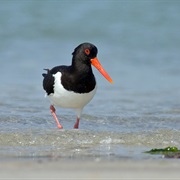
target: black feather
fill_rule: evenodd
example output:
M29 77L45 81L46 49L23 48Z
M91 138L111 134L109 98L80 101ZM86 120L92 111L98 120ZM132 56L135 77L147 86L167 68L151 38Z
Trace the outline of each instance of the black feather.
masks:
M47 70L47 74L43 73L42 76L44 77L43 84L43 88L49 96L51 93L54 93L54 81L55 79L48 69L44 69Z

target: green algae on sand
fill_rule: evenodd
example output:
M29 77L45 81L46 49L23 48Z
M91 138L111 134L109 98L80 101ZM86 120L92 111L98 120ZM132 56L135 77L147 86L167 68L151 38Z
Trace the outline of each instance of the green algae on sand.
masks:
M149 151L145 151L145 153L154 154L152 155L156 154L156 155L160 154L164 155L165 158L180 158L180 150L176 147L165 147L167 148L163 148L157 149L158 148L152 149Z

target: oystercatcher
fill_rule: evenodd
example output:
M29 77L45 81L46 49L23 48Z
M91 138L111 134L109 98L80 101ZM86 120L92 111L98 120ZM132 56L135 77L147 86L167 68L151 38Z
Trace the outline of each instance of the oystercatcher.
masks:
M75 110L77 117L76 121L73 128L78 128L81 115L83 109L85 105L91 101L95 94L97 89L96 81L92 69L91 64L96 67L103 76L112 84L113 81L103 68L98 60L96 56L97 56L98 50L96 46L90 43L82 43L74 49L72 60L72 64L69 66L63 66L65 65L55 67L50 70L46 68L47 73L42 74L44 78L43 81L43 87L51 101L50 110L57 124L57 127L61 129L63 127L58 120L56 115L54 106L57 106L65 108L71 108Z

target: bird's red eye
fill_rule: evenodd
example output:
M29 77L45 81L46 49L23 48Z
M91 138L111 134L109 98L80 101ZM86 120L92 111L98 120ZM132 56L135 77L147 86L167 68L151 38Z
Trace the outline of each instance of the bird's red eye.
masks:
M90 54L90 50L89 49L85 49L84 51L86 55L89 55Z

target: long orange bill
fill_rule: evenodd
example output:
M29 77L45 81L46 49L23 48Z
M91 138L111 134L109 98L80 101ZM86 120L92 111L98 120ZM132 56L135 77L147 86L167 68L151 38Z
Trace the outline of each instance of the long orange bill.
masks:
M91 58L91 63L104 77L111 83L113 83L113 81L106 71L104 69L97 58L96 57L92 59Z

